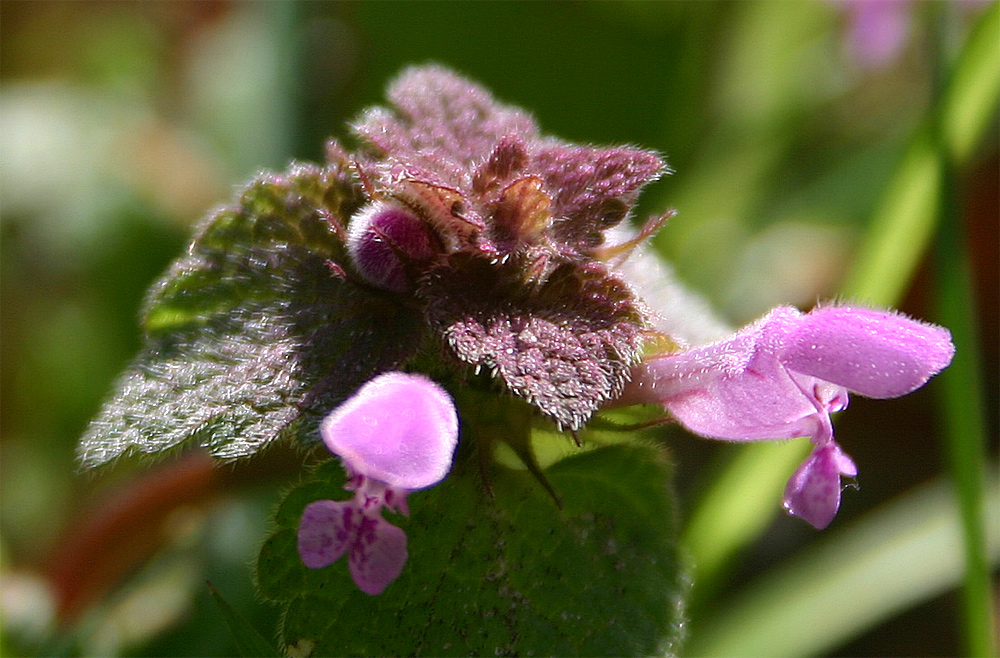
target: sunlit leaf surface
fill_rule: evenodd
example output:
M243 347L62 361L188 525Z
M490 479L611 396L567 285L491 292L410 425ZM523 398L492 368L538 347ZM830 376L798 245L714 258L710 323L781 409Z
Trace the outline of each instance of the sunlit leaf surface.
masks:
M208 217L184 256L175 262L149 294L143 313L147 344L117 383L114 393L81 441L79 450L83 466L97 466L129 452L152 454L191 444L207 448L215 457L230 459L251 455L278 437L293 434L310 440L319 418L376 373L396 366L413 352L421 334L410 311L390 296L373 293L335 273L333 263L343 262L342 247L327 215L340 216L352 207L354 191L337 169L298 165L283 175L264 175L248 185L233 204Z

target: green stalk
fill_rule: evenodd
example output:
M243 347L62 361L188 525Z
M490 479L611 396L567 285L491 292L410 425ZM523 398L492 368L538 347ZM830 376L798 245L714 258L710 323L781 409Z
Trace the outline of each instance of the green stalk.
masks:
M964 538L965 573L962 590L964 633L966 655L985 658L997 655L995 613L985 542L983 495L987 440L984 413L972 284L968 255L962 247L957 213L948 213L941 227L937 252L937 294L940 320L950 328L957 349L953 363L942 373L939 385L944 423L943 431L949 468L956 490ZM991 510L996 513L995 499Z
M962 586L962 621L966 655L982 658L997 657L996 615L987 554L983 498L987 453L987 435L978 344L975 301L972 292L974 286L967 246L962 234L963 215L958 187L956 159L972 154L972 146L961 129L969 116L976 113L953 100L945 105L934 126L935 141L942 167L942 217L937 234L936 255L936 294L939 321L951 329L957 352L951 366L942 373L940 385L943 433L951 478L954 484L963 531L964 567ZM954 75L944 93L945 99L955 99L957 89L964 89L967 97L977 88L967 72L964 77ZM997 28L998 5L993 5L993 30L981 28L975 36L982 38L991 34L994 44L1000 39ZM939 31L936 45L939 55L944 55L946 34ZM990 80L995 99L1000 77L993 70ZM972 106L983 99L983 93L976 93L967 103ZM991 56L988 49L976 50L979 58ZM981 43L973 42L974 47L983 48ZM938 25L947 25L947 21L937 21Z

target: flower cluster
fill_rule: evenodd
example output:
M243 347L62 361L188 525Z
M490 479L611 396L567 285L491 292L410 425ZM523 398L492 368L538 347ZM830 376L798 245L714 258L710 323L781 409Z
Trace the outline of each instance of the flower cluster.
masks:
M605 245L606 233L628 216L640 188L667 170L656 153L627 147L602 148L569 144L541 135L528 114L495 102L487 91L437 66L409 69L388 90L393 109L370 109L354 127L365 145L350 159L365 199L344 231L351 275L384 295L397 295L419 311L426 330L441 349L441 362L467 374L485 369L495 383L564 429L579 430L601 406L657 402L688 430L706 437L737 441L811 437L815 450L792 477L785 495L785 509L820 528L829 524L839 507L842 476L853 477L858 469L834 440L830 414L846 407L849 391L880 399L911 393L948 364L954 351L947 330L889 312L846 306L820 307L806 314L783 306L728 338L710 344L639 358L655 314L611 260L654 232L664 218L652 218L637 239L615 247ZM354 496L348 501L321 500L306 507L299 530L299 552L305 565L320 569L348 553L351 574L362 591L378 594L401 573L406 557L406 534L382 518L383 507L405 513L408 492L438 483L447 474L458 436L456 408L442 388L420 375L391 372L375 377L335 410L321 425L322 441L343 461Z
M638 357L646 322L642 305L625 282L598 257L606 251L605 232L625 220L640 188L667 170L657 153L628 147L599 148L569 144L540 134L532 118L523 111L496 103L487 91L438 66L408 69L387 91L394 109L375 108L366 112L353 128L365 146L351 159L369 200L349 219L347 246L358 277L380 290L406 294L409 302L419 305L428 329L441 342L446 359L490 372L511 393L525 399L563 428L579 430L599 407L620 394Z

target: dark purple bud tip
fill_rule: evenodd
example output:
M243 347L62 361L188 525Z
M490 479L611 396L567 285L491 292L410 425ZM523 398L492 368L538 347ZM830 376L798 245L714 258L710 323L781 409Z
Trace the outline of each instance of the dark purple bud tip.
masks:
M347 248L358 272L368 282L380 288L396 292L406 292L412 288L415 271L433 257L440 248L438 240L430 227L411 211L390 202L378 201L364 207L351 218L348 230Z

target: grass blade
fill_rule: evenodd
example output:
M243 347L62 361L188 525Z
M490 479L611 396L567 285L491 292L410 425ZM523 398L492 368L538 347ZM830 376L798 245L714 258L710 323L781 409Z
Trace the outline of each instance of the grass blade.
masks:
M898 612L956 586L963 576L963 532L951 487L942 479L914 490L836 532L742 591L732 602L717 609L711 620L690 640L685 653L690 656L809 656L829 651ZM993 513L988 526L988 555L993 566L1000 562L1000 519ZM995 472L990 478L988 496L993 501L1000 493Z

